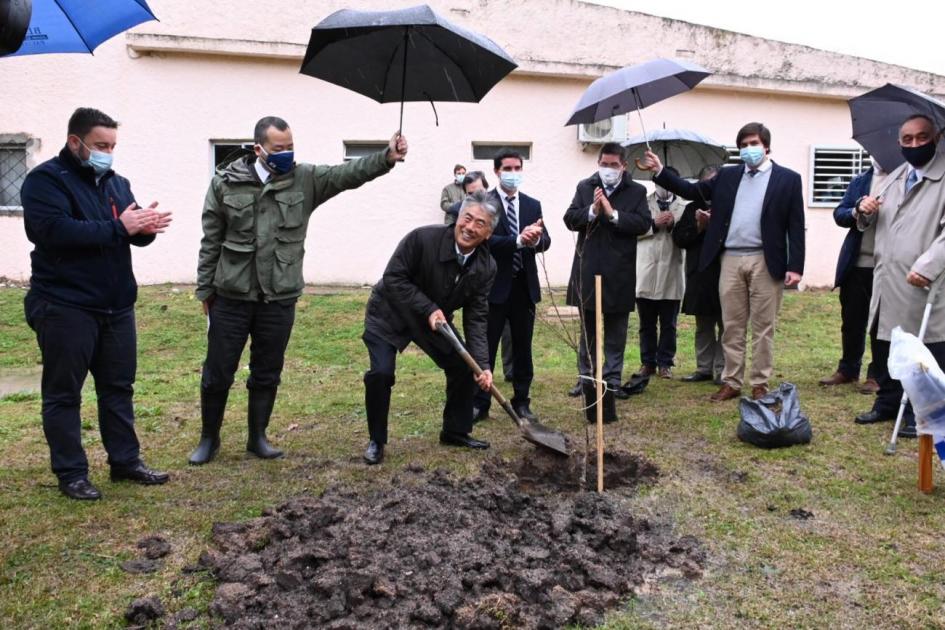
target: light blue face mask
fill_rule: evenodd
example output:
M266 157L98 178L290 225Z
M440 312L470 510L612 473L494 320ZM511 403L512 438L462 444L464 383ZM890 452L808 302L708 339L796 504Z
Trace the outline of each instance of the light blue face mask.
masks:
M503 187L509 190L518 190L523 180L523 173L520 171L500 171L500 181Z
M765 149L761 146L754 145L756 146L747 146L740 149L739 153L742 160L748 167L753 168L757 167L763 162L765 155Z
M113 155L109 153L93 150L80 140L81 144L90 151L90 157L79 162L84 166L93 168L96 175L100 177L112 169L113 161Z

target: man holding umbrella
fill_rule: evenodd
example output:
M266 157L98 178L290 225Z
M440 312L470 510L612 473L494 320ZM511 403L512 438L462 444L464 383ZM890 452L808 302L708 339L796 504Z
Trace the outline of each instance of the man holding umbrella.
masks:
M252 338L250 365L247 451L263 459L281 457L283 452L271 446L266 436L295 314L295 304L304 287L302 272L305 238L311 213L321 204L344 190L353 189L388 172L407 152L407 140L396 133L385 151L332 167L295 162L293 133L285 120L272 116L259 119L254 130L254 154L238 156L218 169L209 187L203 213L203 234L199 256L196 294L209 320L208 347L201 380L201 439L188 461L197 466L211 461L220 446L219 436L228 394L247 338Z
M931 119L922 113L906 118L899 130L899 146L905 162L890 173L881 195L866 195L856 202L857 225L863 232L875 231L873 292L870 306L869 327L877 336L876 353L873 358L878 370L877 378L880 388L871 411L856 417L859 424L878 422L895 418L902 394L901 384L890 377L887 368L891 331L898 324L908 333L918 334L926 302L932 301L932 309L923 341L940 365L945 365L945 294L931 286L945 270L945 235L942 231L942 221L945 216L945 157L936 149L942 134ZM899 437L916 437L915 418L909 404L899 433Z

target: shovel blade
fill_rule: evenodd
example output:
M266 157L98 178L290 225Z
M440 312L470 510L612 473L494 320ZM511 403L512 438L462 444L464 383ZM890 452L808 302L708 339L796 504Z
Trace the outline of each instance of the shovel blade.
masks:
M567 457L570 453L565 435L538 423L525 422L521 427L522 434L525 439L536 445L552 451L559 455Z

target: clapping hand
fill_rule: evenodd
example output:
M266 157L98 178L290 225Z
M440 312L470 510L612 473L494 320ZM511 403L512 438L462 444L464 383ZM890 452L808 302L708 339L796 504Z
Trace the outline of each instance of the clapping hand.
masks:
M700 233L705 230L711 218L711 212L707 210L698 209L695 213L695 217L697 224L697 228Z
M532 224L525 227L520 234L523 244L528 247L534 247L538 245L543 232L543 223L542 219L540 219Z
M595 216L601 216L601 212L603 212L603 217L609 219L613 214L613 208L603 190L599 187L596 187L594 194L594 212Z

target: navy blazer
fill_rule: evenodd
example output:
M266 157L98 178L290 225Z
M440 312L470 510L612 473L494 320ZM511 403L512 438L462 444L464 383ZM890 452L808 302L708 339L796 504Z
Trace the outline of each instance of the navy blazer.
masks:
M776 280L784 280L787 271L803 274L805 253L805 220L801 178L799 174L772 162L772 169L762 208L761 223L763 253L769 274ZM744 171L744 165L725 166L710 180L691 183L664 169L654 179L655 183L686 199L697 201L712 201L712 215L706 230L698 271L706 270L723 252L737 193Z
M489 198L497 207L500 219L487 243L497 266L497 272L489 298L490 303L505 304L509 299L513 277L512 272L513 252L519 251L516 245L517 234L511 233L506 214L504 199L501 200L496 188L489 192ZM539 242L535 248L525 247L521 249L523 266L522 271L526 276L530 299L534 304L541 300L541 289L536 260L536 253L545 251L550 248L551 241L546 223ZM541 204L538 200L518 192L518 221L520 230L542 218Z
M866 171L855 177L850 183L842 199L833 212L833 217L836 224L841 227L850 228L843 242L838 259L834 288L839 287L845 280L850 271L854 268L860 251L862 239L862 233L856 226L857 221L853 214L853 209L860 198L869 194L874 169L871 167Z

